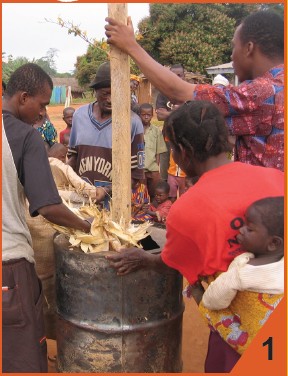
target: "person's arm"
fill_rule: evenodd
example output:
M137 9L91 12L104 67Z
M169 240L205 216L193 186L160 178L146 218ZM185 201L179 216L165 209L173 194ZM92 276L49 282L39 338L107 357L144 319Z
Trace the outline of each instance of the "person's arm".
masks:
M76 141L79 137L78 135L80 131L78 129L82 123L81 120L81 113L80 116L77 109L74 114L72 120L72 126L69 138L69 141L67 155L67 164L72 167L73 170L76 171L76 168L78 156L78 144Z
M91 224L89 222L78 217L63 204L55 204L53 205L49 205L42 207L38 209L38 213L42 215L45 219L51 222L61 226L77 229L83 231L87 233L90 231Z
M132 216L133 216L139 213L140 210L142 210L144 204L141 203L137 204L136 204L132 202L131 205L132 212Z
M131 119L131 173L133 178L142 180L145 176L144 175L145 151L144 134L143 125L141 120L139 116L138 116L132 112Z
M238 274L236 269L232 268L227 270L229 271L223 273L219 276L209 285L204 294L202 299L204 307L211 310L218 310L227 308L235 297L237 292L241 285L238 281Z
M110 261L110 266L117 270L117 275L122 276L130 273L137 270L145 268L151 269L155 270L159 272L164 272L172 269L170 268L163 262L160 254L155 255L138 248L127 248L120 251L112 255L107 255L106 259Z
M152 217L158 218L157 217L157 212L147 209L146 211L145 209L145 213L151 216Z
M167 201L160 205L159 206L157 209L158 214L159 212L159 218L160 216L161 220L164 218L166 218L172 205L171 201L169 200L167 200Z
M114 19L110 18L104 19L109 23L105 27L106 31L106 35L108 38L107 42L115 46L124 52L131 56L141 71L150 82L155 87L162 93L175 103L182 103L188 100L191 100L193 95L194 89L196 85L188 83L183 80L154 60L137 42L135 38L132 22L130 17L128 17L127 24L128 25L122 24Z
M191 285L188 286L183 292L183 294L187 296L189 298L193 298L197 304L198 305L199 305L202 299L205 290L200 281L197 281L195 284Z
M148 214L149 215L154 218L154 217L157 218L157 215L155 207L152 206L154 205L148 204L144 204L142 210L143 208L144 213Z

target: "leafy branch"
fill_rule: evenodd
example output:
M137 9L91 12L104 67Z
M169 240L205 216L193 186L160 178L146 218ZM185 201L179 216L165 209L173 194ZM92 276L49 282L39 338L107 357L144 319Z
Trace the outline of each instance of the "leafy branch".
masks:
M47 22L59 25L59 26L68 30L68 34L72 34L72 35L80 37L82 39L90 45L97 49L98 49L106 53L106 54L109 59L110 53L109 46L103 37L100 41L92 38L88 38L86 30L85 32L81 30L79 25L75 25L73 22L69 21L64 21L62 18L58 17L56 22L50 19L44 18L46 22Z

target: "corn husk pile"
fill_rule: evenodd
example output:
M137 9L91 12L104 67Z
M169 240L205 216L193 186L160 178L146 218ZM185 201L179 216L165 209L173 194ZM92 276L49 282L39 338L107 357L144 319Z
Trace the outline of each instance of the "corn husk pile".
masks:
M81 219L94 218L91 227L90 233L88 234L79 230L76 230L51 223L49 224L57 231L67 236L72 247L76 247L79 246L83 252L88 253L104 252L110 250L119 251L124 248L132 246L143 248L138 242L149 235L147 229L152 225L149 221L139 225L135 225L130 222L126 228L122 223L119 224L112 221L110 212L104 209L100 211L95 204L86 205L79 208L73 208L66 202L62 202Z

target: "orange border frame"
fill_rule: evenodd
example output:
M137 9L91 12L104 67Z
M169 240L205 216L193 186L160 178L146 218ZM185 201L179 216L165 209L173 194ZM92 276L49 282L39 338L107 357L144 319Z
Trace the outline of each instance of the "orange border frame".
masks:
M281 302L269 320L259 332L250 346L230 374L234 376L254 375L269 376L273 375L282 376L287 375L287 293ZM273 360L267 360L267 347L262 345L269 337L273 337ZM283 1L271 0L266 3L284 3L285 27L285 47L287 44L287 4ZM26 1L22 0L18 1L10 1L2 0L2 4L5 3L57 3L62 2L57 0L47 1ZM286 133L285 142L285 195L287 199L287 135ZM260 3L260 1L253 0L249 1L238 0L230 1L228 0L227 3ZM179 2L188 3L189 1L169 0L167 1L151 1L148 3L172 3ZM285 103L287 106L287 74L285 77ZM99 1L88 0L86 1L78 0L78 3L96 3ZM285 218L285 238L287 239L287 217ZM287 67L287 47L286 46L285 56L285 67ZM193 0L192 3L203 3L203 0ZM287 125L287 109L285 106L285 121ZM286 292L287 290L287 272L285 278ZM132 376L143 375L137 373L128 374ZM115 376L115 373L106 373L105 375ZM204 375L201 373L191 373L191 375ZM0 353L2 355L2 338L1 340ZM211 3L218 2L225 2L223 1L206 1ZM131 3L144 2L142 1L129 1ZM286 214L287 212L287 200L285 200ZM0 310L0 317L2 322L2 310ZM2 5L0 12L2 21ZM2 211L1 209L0 218L2 221ZM287 258L285 264L287 271ZM285 244L287 252L287 240ZM215 373L209 375L220 375ZM18 375L25 375L25 372ZM160 375L166 376L166 374L158 374ZM121 376L126 374L117 374ZM111 3L117 1L109 1ZM2 64L1 66L1 74L2 72ZM2 210L2 203L0 205Z

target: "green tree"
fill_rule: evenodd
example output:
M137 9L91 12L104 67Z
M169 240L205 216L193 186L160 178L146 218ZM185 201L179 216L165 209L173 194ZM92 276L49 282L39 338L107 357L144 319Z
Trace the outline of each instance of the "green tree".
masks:
M224 3L226 4L221 4L221 11L229 17L236 20L236 26L238 26L246 16L261 9L261 4L254 3L248 4L250 3Z
M222 4L193 4L150 4L150 17L144 19L138 24L139 31L143 36L140 43L152 56L162 64L167 65L178 63L182 63L187 70L202 73L206 73L205 68L210 65L214 65L226 62L230 60L231 49L230 44L235 28L235 20L223 13Z
M77 57L77 61L75 65L75 76L77 79L80 86L84 87L89 85L94 79L99 66L103 63L109 60L109 57L105 51L99 47L102 42L95 42L94 45L89 45L85 54ZM130 67L131 73L135 74L139 74L140 72L133 60L130 60Z
M12 55L10 55L8 56L8 60L7 62L3 61L5 58L5 53L6 52L2 53L2 77L3 81L7 83L9 80L12 73L21 66L29 62L29 60L25 57L18 57L14 59Z
M284 3L263 3L265 4L261 4L261 6L260 6L262 10L266 10L273 11L279 15L284 18Z
M190 3L186 4L180 3L176 4L154 3L150 5L150 16L141 20L138 26L141 38L139 42L146 51L156 60L164 65L169 65L182 62L187 70L206 74L205 67L230 61L231 49L231 40L233 36L235 28L246 16L253 12L260 10L272 10L283 16L284 12L284 4L260 3L255 4L243 3L234 3L196 4Z
M46 56L42 57L39 59L33 59L33 62L40 66L43 70L51 76L56 76L57 74L55 59L56 56L57 58L57 54L58 50L54 48L50 48L46 53Z
M85 87L92 81L99 66L101 64L109 59L109 47L107 43L103 40L99 41L88 36L86 31L82 30L79 25L76 24L72 21L68 21L64 20L59 16L56 21L44 18L46 22L53 23L58 25L62 28L67 29L68 35L73 35L82 39L88 44L87 51L84 55L78 56L75 65L75 76L77 79L80 86Z
M222 6L222 10L227 16L236 20L236 25L239 25L243 19L251 13L261 10L266 10L273 11L277 13L282 16L284 16L284 4L270 3L224 3L226 4L221 4Z
M97 70L99 66L103 63L109 59L105 50L101 49L101 42L96 42L92 45L89 45L85 54L77 57L77 61L75 65L76 70L75 71L75 75L79 83L79 85L84 87L88 85L94 78Z
M21 66L27 63L34 63L38 65L46 72L51 76L57 76L57 72L55 66L55 58L57 50L52 48L47 51L46 56L36 59L34 58L29 60L28 58L24 57L18 57L14 58L12 55L8 55L7 62L5 62L5 57L6 53L4 51L2 54L2 79L6 82L8 82L10 77L13 72Z

